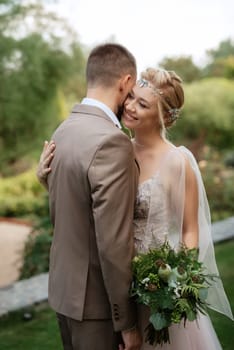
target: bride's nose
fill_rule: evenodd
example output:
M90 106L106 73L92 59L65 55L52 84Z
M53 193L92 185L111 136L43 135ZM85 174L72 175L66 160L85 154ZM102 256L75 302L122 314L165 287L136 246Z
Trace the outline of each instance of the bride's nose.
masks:
M135 111L135 104L133 100L127 99L125 103L125 109L131 111Z

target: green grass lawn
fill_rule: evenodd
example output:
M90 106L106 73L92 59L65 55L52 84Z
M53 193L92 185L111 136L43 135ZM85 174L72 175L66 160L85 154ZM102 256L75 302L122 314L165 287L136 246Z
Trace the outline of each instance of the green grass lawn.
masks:
M0 319L0 350L62 350L59 332L54 312L50 310L46 304L32 309L32 319L27 321L23 318L24 312L23 310L9 315ZM223 281L224 285L233 309L234 310L234 255L234 240L216 245L216 256L218 265ZM232 350L234 342L234 323L226 317L214 312L210 313L215 328L224 350Z
M234 240L227 242L218 244L215 248L217 263L224 286L226 292L231 305L232 309L234 313ZM234 347L234 322L222 315L213 311L209 313L216 331L224 350L232 350Z
M55 314L52 310L48 308L48 305L43 305L43 307L38 308L36 307L31 310L24 310L12 313L9 316L0 318L0 349L3 350L62 350L62 348ZM32 320L24 320L24 312L32 312Z

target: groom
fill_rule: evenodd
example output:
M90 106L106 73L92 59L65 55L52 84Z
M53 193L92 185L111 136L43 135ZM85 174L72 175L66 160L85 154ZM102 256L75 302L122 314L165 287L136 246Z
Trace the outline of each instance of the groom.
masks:
M132 277L131 262L134 247L132 227L134 202L138 180L138 175L131 142L122 131L117 115L121 113L124 101L135 83L136 77L136 63L131 53L121 45L113 44L105 44L94 48L89 56L86 69L87 87L87 96L81 104L75 105L68 119L61 124L52 136L57 148L52 164L52 171L48 177L48 183L51 219L54 227L54 233L50 256L49 289L49 303L57 313L64 350L107 350L118 349L119 335L121 335L125 350L140 350L140 338L136 326L137 322L135 306L129 298L129 289Z

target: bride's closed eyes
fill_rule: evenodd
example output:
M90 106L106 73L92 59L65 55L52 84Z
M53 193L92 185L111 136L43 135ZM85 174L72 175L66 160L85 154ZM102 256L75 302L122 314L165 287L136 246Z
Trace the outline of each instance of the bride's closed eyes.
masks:
M128 96L126 103L127 106L129 100L130 101L136 100L136 103L138 103L140 107L144 109L147 108L149 109L151 107L149 103L144 99L140 97L137 97L135 96L133 91L129 93Z

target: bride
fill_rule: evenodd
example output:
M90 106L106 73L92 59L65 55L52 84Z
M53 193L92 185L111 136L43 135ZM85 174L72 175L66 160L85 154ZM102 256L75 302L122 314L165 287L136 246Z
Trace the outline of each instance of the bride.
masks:
M199 260L205 264L210 274L218 274L213 247L211 232L210 213L205 191L199 169L195 159L190 151L183 146L177 147L168 141L166 137L166 130L174 124L178 118L184 102L184 93L181 80L174 72L149 68L144 72L125 102L122 120L123 125L134 132L133 144L136 158L140 166L140 176L134 216L134 233L136 252L144 252L164 242L166 237L175 249L182 242L189 248L199 247ZM146 350L154 349L169 350L217 350L222 349L209 317L200 314L198 321L188 322L186 324L172 325L169 330L170 338L170 343L155 347L144 343L141 349ZM228 316L233 320L232 312L220 278L209 289L208 302L211 308ZM37 175L41 182L46 184L46 176L51 170L49 166L52 159L55 146L53 142L45 145L41 157ZM149 321L149 311L146 306L139 306L139 325L142 335Z

